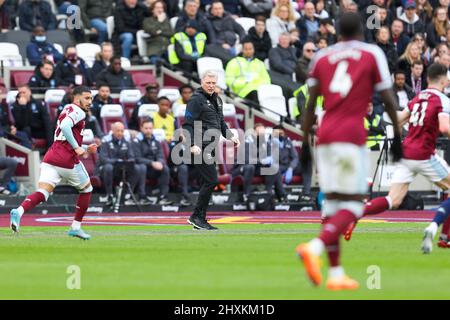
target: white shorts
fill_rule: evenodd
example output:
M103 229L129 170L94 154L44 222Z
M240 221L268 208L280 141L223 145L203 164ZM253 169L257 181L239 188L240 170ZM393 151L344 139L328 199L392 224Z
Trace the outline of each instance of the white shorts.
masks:
M73 169L63 168L46 163L42 161L40 168L41 168L39 182L46 183L51 185L55 187L61 182L66 183L74 187L78 190L82 190L90 183L90 179L88 174L84 166L81 162L75 165Z
M403 159L396 165L392 180L392 183L412 183L416 175L420 174L424 176L434 183L442 180L448 176L450 172L450 168L444 159L443 159L438 155L436 154L431 156L429 160L415 160Z
M349 143L332 143L334 144L319 145L317 148L317 162L319 181L321 191L325 193L336 193L352 195L366 194L368 190L367 176L368 172L368 164L367 149L365 145L361 146Z

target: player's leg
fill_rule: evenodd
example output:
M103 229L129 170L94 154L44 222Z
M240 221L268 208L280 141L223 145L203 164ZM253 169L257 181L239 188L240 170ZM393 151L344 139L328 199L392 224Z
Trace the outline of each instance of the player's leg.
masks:
M430 179L432 181L438 186L445 191L450 189L450 169L445 161L437 155L434 155L428 162L424 164L423 175ZM445 222L450 216L450 199L447 198L440 206L437 210L432 222L430 224L425 230L422 245L422 253L430 253L432 250L432 242L438 230L439 226Z
M65 176L69 184L73 186L79 190L79 194L76 205L76 210L73 222L69 231L68 235L73 237L77 237L84 240L89 240L91 236L87 234L81 229L81 225L85 214L89 206L90 201L93 188L92 187L89 176L87 172L82 163L77 163L75 167L66 173Z
M364 205L362 201L367 188L365 181L367 161L365 152L359 147L347 144L335 144L337 145L322 146L318 147L318 168L320 185L326 196L322 209L322 217L328 217L324 221L320 235L306 244L302 244L297 247L297 251L304 263L309 277L315 285L319 285L321 281L319 258L323 251L327 250L330 262L329 276L327 286L330 290L355 289L359 286L357 282L347 277L343 268L339 263L340 252L339 247L339 238L348 225L363 215Z
M12 209L10 212L10 227L14 232L18 232L20 227L20 221L23 214L31 210L41 203L47 201L49 196L53 191L55 186L61 181L61 177L55 167L50 165L46 163L41 163L41 169L39 181L38 185L38 189L33 193L27 196L18 208Z
M366 203L363 216L371 215L375 215L391 209L395 209L399 207L403 201L408 191L409 185L413 180L415 176L413 169L414 161L402 160L396 167L393 178L393 182L387 197L379 197L371 200ZM354 223L350 224L344 235L344 240L349 241L356 226L357 222L356 220Z

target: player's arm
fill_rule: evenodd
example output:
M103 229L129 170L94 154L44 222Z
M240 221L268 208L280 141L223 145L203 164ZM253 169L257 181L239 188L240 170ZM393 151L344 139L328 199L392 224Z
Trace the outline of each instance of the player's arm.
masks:
M393 155L394 161L395 162L399 161L402 157L401 131L400 130L399 121L397 117L398 104L393 91L391 88L383 90L379 92L382 100L385 105L385 109L392 121L394 133L394 137L393 142L391 146L391 151Z
M73 120L69 117L65 117L60 124L60 127L61 131L66 139L66 140L72 147L76 153L76 154L80 156L84 154L86 152L85 149L78 145L78 144L75 138L74 138L72 129L74 125L74 124Z
M449 114L445 112L442 112L438 114L439 124L439 131L444 135L448 137L450 137L450 118Z
M407 108L405 108L405 109L401 111L397 111L398 120L399 126L399 130L409 121L410 115L410 110Z

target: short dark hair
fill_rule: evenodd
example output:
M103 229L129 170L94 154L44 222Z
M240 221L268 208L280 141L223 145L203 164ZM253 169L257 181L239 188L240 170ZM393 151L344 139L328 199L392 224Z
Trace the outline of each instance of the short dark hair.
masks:
M115 55L114 54L110 60L111 65L115 60L117 60L121 61L121 56Z
M144 124L149 123L153 124L152 125L154 124L152 119L148 117L146 118L144 118L141 123L140 126L141 127L145 126L144 125Z
M242 43L242 47L245 45L243 44L250 43L254 46L253 42L248 38L247 38L245 39L244 39Z
M74 96L81 95L84 93L91 93L91 90L86 86L78 86L74 88L72 93L73 93Z
M411 65L412 69L415 65L419 65L424 66L424 63L420 60L415 60Z
M447 73L448 71L447 67L442 64L438 63L433 63L428 67L427 74L428 79L432 82L435 81L439 80L440 77L447 77Z
M100 84L98 85L97 86L97 90L101 89L103 87L108 87L110 89L109 85L105 84Z
M54 67L54 64L50 61L48 60L44 60L40 62L38 66L40 68L44 66L45 65L51 65L54 70L55 65Z
M362 34L362 25L361 20L359 14L351 12L346 12L344 13L343 13L339 22L339 27L341 35L345 38L353 38L361 34Z
M255 18L255 23L258 21L262 21L262 22L266 23L266 17L262 15L257 15Z
M187 84L185 84L179 87L179 89L180 94L182 93L184 89L188 88L192 90L193 92L194 90L194 89L191 85Z
M405 71L401 69L398 69L394 71L394 78L399 74L404 74L402 75L406 76L406 72Z
M171 102L171 100L166 96L162 96L157 99L157 103L159 103L161 101L165 100L169 102L170 104Z
M319 24L322 25L326 25L328 24L333 25L333 23L331 19L329 18L323 18L322 20L321 18Z

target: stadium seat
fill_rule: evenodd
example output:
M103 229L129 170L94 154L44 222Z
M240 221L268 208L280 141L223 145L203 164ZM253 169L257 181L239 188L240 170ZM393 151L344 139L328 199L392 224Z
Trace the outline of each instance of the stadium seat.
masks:
M263 107L263 113L269 117L273 120L277 122L280 122L281 118L279 117L287 117L286 104L285 97L283 96L279 96L277 97L268 97L264 98L259 101L261 106Z
M247 34L250 28L255 26L255 20L254 18L244 17L240 17L236 19L236 22L241 25L244 29Z
M64 52L63 47L59 44L55 43L53 44L55 48L60 54L64 54Z
M153 135L156 139L156 140L160 142L165 141L165 133L164 129L158 128L159 129L154 129L153 131Z
M164 87L160 89L158 93L158 97L166 96L172 103L174 102L180 98L180 94L178 88L170 87Z
M141 94L140 90L136 89L125 89L127 90L122 90L120 93L119 102L123 107L125 111L125 115L127 120L129 120L130 119L137 102L141 99Z
M6 103L9 105L13 104L15 102L17 94L18 94L18 91L16 90L12 90L8 91L8 92L6 96Z
M98 94L98 90L94 89L92 89L90 90L93 98Z
M126 120L124 116L124 112L122 106L119 104L105 104L101 109L101 111L100 115L103 129L105 134L106 134L110 131L111 125L115 122L122 122L126 127Z
M140 126L143 120L149 118L153 118L154 113L159 111L159 106L156 104L144 104L140 106L138 111L139 125Z
M92 130L90 129L84 129L83 132L83 138L82 143L88 145L94 143L94 134Z
M177 114L178 115L180 111L178 110L183 110L183 115L184 117L184 112L186 108L186 104L182 104L174 103L172 106L172 112L175 118L176 116L177 118Z
M65 94L66 94L66 91L62 89L48 89L45 93L44 101L45 101L50 111L50 116L53 122L54 121L56 120L57 113L57 109L58 107L61 103Z
M240 127L239 126L236 116L236 109L234 105L233 104L225 103L223 105L223 110L224 120L227 124L230 129L232 128L236 129Z
M127 68L131 67L131 62L128 58L124 57L121 57L121 64L122 68Z
M173 110L176 121L177 127L180 128L184 122L185 118L186 105L184 104L182 105L177 105L177 106L176 110Z
M172 30L175 30L175 28L177 21L179 17L177 16L173 16L175 17L170 18L170 23Z
M282 92L282 88L278 85L266 84L260 86L257 91L259 103L263 108L263 112L268 116L275 121L280 122L280 116L287 117L286 102Z
M10 84L11 88L16 88L21 85L24 84L28 84L30 78L34 75L34 71L32 70L11 70L10 75Z
M94 154L88 154L88 158L81 157L80 160L83 164L84 165L87 172L90 177L90 179L92 186L96 188L100 188L102 186L102 182L100 178L100 177L94 175L97 159L98 161L98 156L95 152Z
M297 99L296 97L292 97L288 100L289 110L290 119L295 120L295 118L293 116L294 112L297 107Z
M13 43L5 42L1 42L0 45L0 60L3 67L16 67L23 66L23 60L22 56L19 52L19 47L17 44Z
M143 95L145 92L145 87L150 84L157 84L157 81L155 77L152 73L147 70L128 70L128 71L131 75L136 88L140 90Z
M111 41L113 35L115 24L114 20L114 16L110 16L106 18L107 29L108 37Z
M212 70L218 73L218 80L217 84L220 88L225 89L227 88L225 78L225 72L222 61L220 59L212 57L202 57L197 60L197 68L200 78L203 76L204 72L209 71L207 70Z
M91 69L95 61L96 54L100 52L101 51L101 47L97 44L91 43L81 43L76 45L77 53L77 55L83 59Z
M26 57L27 55L26 47L30 41L30 34L28 31L20 30L12 30L5 33L0 33L0 42L13 43L17 45L19 49L19 53L22 57Z
M73 44L73 42L69 33L68 30L60 30L56 29L58 30L48 30L46 33L47 38L47 42L51 43L55 43L59 44L65 49L68 45ZM28 43L29 41L29 35L28 37Z
M147 45L146 38L147 40L150 36L149 34L144 32L144 30L139 30L136 34L136 40L138 48L138 53L141 58L147 58L148 60L147 49Z

